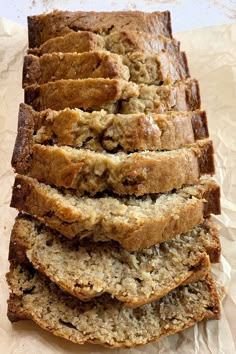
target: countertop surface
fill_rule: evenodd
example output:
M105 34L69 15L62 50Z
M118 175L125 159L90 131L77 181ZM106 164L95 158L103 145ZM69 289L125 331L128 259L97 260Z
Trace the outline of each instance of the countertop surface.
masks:
M172 20L173 32L184 31L208 26L232 23L236 21L236 0L155 0L136 0L131 1L117 0L34 0L11 0L5 1L1 0L1 16L18 23L26 26L26 21L27 15L32 15L52 11L53 9L99 11L132 10L145 9L147 11L162 11L167 9L171 11L172 15Z

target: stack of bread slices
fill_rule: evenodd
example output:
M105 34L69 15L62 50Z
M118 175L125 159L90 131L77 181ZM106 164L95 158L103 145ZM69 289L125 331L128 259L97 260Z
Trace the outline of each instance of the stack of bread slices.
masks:
M211 262L218 262L221 250L218 232L209 215L220 213L220 188L211 177L214 173L214 154L212 141L208 137L206 113L201 110L198 82L190 77L185 53L180 51L179 42L172 38L170 12L120 12L108 13L55 11L45 15L28 17L29 51L24 60L23 79L25 102L20 105L17 137L12 162L16 175L11 205L19 210L12 233L9 252L10 270L7 277L11 292L8 304L8 316L11 321L30 319L54 334L80 344L87 342L96 343L111 347L131 347L149 342L185 329L204 319L219 318L220 307L217 287L211 275Z

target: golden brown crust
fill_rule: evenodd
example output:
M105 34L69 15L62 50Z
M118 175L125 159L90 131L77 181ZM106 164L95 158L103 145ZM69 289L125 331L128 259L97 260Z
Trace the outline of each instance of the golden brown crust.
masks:
M78 199L78 203L82 203L77 209L67 202L63 202L64 196L56 190L41 184L31 178L18 175L15 180L11 205L19 210L34 216L41 221L60 232L65 236L70 238L81 235L95 237L95 239L103 238L116 240L125 248L130 251L146 248L174 237L176 235L190 231L193 227L202 222L204 217L208 216L212 213L218 214L220 211L219 192L219 186L213 181L208 181L203 184L196 187L189 187L183 190L183 200L180 194L181 205L175 207L175 211L167 209L163 215L158 213L159 209L155 210L147 217L141 217L133 219L133 211L129 217L125 205L119 204L119 209L121 206L125 210L124 219L122 219L118 211L117 218L115 215L115 206L108 212L113 214L111 218L108 213L105 218L98 215L106 211L101 210L112 200L90 198L88 201L93 211L91 220L88 208L85 216L84 212L86 205L86 198L82 200ZM174 194L171 199L176 204L178 196L182 191L181 189L176 195ZM143 209L134 209L137 214ZM153 210L150 203L150 211Z
M204 213L205 215L209 215L211 213L217 215L221 213L220 194L220 190L219 186L212 184L212 187L204 192L204 197L208 202L204 204Z
M36 59L37 57L33 55L28 55L24 57L23 66L22 82L22 86L23 88L27 85L34 84L38 82L39 79L40 81L41 75L41 70L40 61Z
M16 295L11 293L8 300L7 316L9 320L9 321L14 322L18 322L18 321L30 319L30 316L24 310L21 305L21 298Z
M137 30L153 34L162 34L167 37L172 37L170 11L160 12L146 13L138 11L98 12L88 12L76 11L78 12L60 11L57 10L50 13L37 16L28 16L28 25L29 47L31 48L38 47L48 39L64 35L71 32L84 31L89 31L104 35L122 29L122 30L133 31Z
M206 219L203 225L205 232L210 232L214 241L214 247L212 247L212 245L208 243L206 246L206 251L208 254L212 263L219 263L221 254L221 245L219 232L218 228L211 218L207 218L209 219Z
M21 241L22 242L18 242L17 236L19 231L18 225L15 223L12 230L11 235L9 246L9 250L8 259L11 264L28 264L29 262L28 257L27 259L26 252L27 248L25 243ZM17 220L16 218L16 222L21 218L20 213Z
M202 110L201 119L199 119L199 115L197 110L196 115L194 112L191 120L195 138L196 140L198 139L202 139L206 137L209 137L209 134L207 120L206 112Z
M215 174L214 154L214 150L213 143L212 141L208 141L205 143L204 144L205 141L200 141L199 144L201 151L198 158L199 168L199 170L202 175L204 174L208 174L212 175Z
M16 159L14 166L17 173L25 174L36 179L41 182L59 187L71 188L77 190L79 194L87 193L94 195L99 192L106 191L111 191L120 195L131 194L138 196L151 193L161 193L180 188L185 185L190 185L197 184L201 175L206 174L214 174L214 162L213 145L212 141L204 140L184 148L169 152L147 152L127 154L121 153L113 155L105 153L91 152L84 149L77 150L69 147L45 146L34 143L31 147L32 153L25 157L25 150L22 157L18 155L19 162L19 169ZM168 176L168 178L163 178L163 176Z
M23 104L21 104L19 109L18 120L18 127L17 134L14 147L11 163L13 167L23 171L25 167L29 162L30 156L32 152L33 136L35 123L34 118L33 111L31 107Z

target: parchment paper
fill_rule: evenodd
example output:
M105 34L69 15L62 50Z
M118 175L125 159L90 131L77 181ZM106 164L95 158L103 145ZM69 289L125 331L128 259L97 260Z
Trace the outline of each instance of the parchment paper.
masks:
M217 278L227 289L228 294L224 300L221 320L202 323L179 334L162 340L158 343L145 346L130 350L111 350L92 345L78 346L56 337L42 330L31 322L23 322L12 325L6 318L8 290L5 280L5 274L8 269L7 255L10 232L17 212L9 207L11 195L11 187L14 179L10 161L16 133L18 104L23 100L23 90L21 90L22 61L27 42L26 30L18 25L2 19L0 23L0 159L0 259L1 263L0 274L1 295L0 300L0 354L34 354L71 353L91 354L112 353L133 354L144 353L155 354L153 353L206 354L211 353L232 354L236 353L236 237L235 233L236 225L236 206L235 202L236 192L236 97L235 93L236 85L236 24L217 27L212 27L174 35L182 41L182 49L187 51L191 74L200 81L202 100L202 107L207 110L210 132L215 144L217 173L216 178L222 188L222 215L216 218L221 230L223 253L221 264L214 267L214 272Z

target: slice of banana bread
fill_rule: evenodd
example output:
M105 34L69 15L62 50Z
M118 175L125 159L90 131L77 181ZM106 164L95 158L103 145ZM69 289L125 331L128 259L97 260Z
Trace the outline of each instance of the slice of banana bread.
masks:
M10 253L9 259L15 259L16 253L23 262L25 254L36 269L43 273L63 289L82 300L87 300L107 292L130 307L137 307L160 298L181 284L193 282L203 278L209 271L209 263L206 251L210 256L212 261L219 261L221 249L218 232L212 221L206 220L191 231L159 245L137 252L129 253L113 241L108 242L96 243L85 240L69 240L54 232L44 226L31 217L19 216L16 221L12 231Z
M66 146L46 146L38 144L34 144L26 150L32 150L27 157L26 152L21 148L13 154L15 160L13 164L17 173L27 175L36 179L41 182L59 187L71 188L76 190L78 194L82 195L87 192L90 195L105 191L109 191L119 195L132 194L138 196L151 193L158 193L167 192L173 189L177 189L187 185L197 184L201 175L208 174L213 175L215 170L214 165L214 154L212 141L206 140L201 140L195 144L179 149L171 151L146 151L127 154L123 152L112 154L105 152L96 152L84 149L76 149ZM19 154L22 150L23 154Z
M36 84L41 84L62 79L73 79L96 78L108 78L113 79L113 78L129 80L130 74L128 66L122 64L122 56L104 51L92 51L90 52L85 52L80 54L74 53L58 53L46 54L40 57L32 55L25 56L23 68L23 87Z
M159 114L151 113L147 115L142 113L125 115L119 114L107 114L103 109L102 111L84 112L78 109L66 109L59 111L48 110L39 112L34 111L30 106L22 103L19 108L18 121L18 129L12 161L14 168L20 155L26 161L31 152L34 143L46 145L70 146L77 148L84 148L95 151L103 151L114 152L121 151L130 152L148 150L174 150L208 137L208 130L206 114L204 111L184 112L168 112L165 114Z
M56 11L51 12L51 13L28 17L28 27L29 47L32 48L37 47L49 39L67 34L67 33L81 31L89 31L104 35L121 29L125 31L140 31L152 34L161 34L167 37L172 37L170 11L148 13L137 11L98 12L90 12L76 11L78 12L60 11Z
M55 82L51 82L39 86L35 85L29 86L25 89L25 103L29 104L35 109L39 111L48 108L56 109L57 110L67 108L82 108L85 110L89 110L105 108L109 110L117 110L117 104L119 100L125 100L131 97L138 96L139 94L139 86L133 83L124 80L110 79L104 79L101 78L97 79L65 80L59 80Z
M97 110L104 109L111 113L127 113L154 112L161 113L172 110L177 111L186 111L200 109L200 96L198 83L195 79L177 82L173 85L164 85L160 86L150 85L140 85L122 80L97 78L95 79L67 80L59 80L55 82L50 82L39 86L35 85L29 86L25 89L25 103L30 105L36 110L40 111L49 108L59 110L66 108L81 108L84 110Z
M96 50L107 50L111 52L124 55L130 53L137 52L149 53L151 54L158 53L164 50L173 54L179 51L180 45L177 40L168 38L161 35L152 35L147 33L135 31L128 31L113 32L109 35L103 36L87 31L80 31L76 32L71 32L66 35L50 39L43 44L38 48L32 48L28 50L28 53L40 56L47 53L61 52L62 53L72 53L76 52L79 53Z
M104 51L92 51L78 54L76 53L58 53L46 54L40 57L29 55L24 58L23 75L23 87L36 84L41 84L62 79L106 78L114 78L128 80L138 83L155 84L159 85L164 83L167 84L179 80L183 80L189 78L189 73L185 53L181 52L175 55L171 55L166 52L162 52L155 55L149 55L138 52L133 53L122 57L118 55Z
M127 197L100 196L95 198L79 197L67 191L60 191L29 177L18 175L15 180L11 205L12 206L33 216L70 238L77 236L82 237L89 236L96 240L107 240L112 239L117 241L125 248L130 251L146 248L174 237L179 234L187 232L197 225L203 222L203 218L212 213L216 214L220 213L220 188L213 180L203 180L201 184L185 188L169 193L145 196L141 198Z
M31 319L40 326L58 336L62 337L78 344L87 342L99 344L110 347L132 347L157 340L164 336L170 335L189 327L204 319L218 319L220 315L220 303L215 283L210 275L204 280L185 286L177 288L160 300L142 306L136 309L127 308L121 302L106 295L101 296L88 302L83 302L61 290L47 279L41 276L36 272L21 265L16 266L12 264L11 269L7 276L11 292L8 302L8 317L12 322L22 320Z

